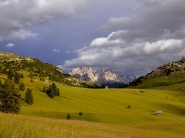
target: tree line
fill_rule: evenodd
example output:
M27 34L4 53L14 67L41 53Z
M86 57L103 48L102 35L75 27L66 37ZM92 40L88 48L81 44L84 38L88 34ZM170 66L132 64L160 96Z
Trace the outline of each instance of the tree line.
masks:
M3 84L0 78L0 100L1 102L0 107L0 111L7 113L14 113L18 114L19 113L21 108L20 103L21 99L22 99L21 97L20 90L23 91L25 90L25 87L23 81L19 86L19 88L16 87L14 82L12 80L8 79L4 81L4 83ZM27 88L27 90L25 94L25 97L23 99L25 102L26 103L30 105L33 104L33 97L32 90L29 88Z

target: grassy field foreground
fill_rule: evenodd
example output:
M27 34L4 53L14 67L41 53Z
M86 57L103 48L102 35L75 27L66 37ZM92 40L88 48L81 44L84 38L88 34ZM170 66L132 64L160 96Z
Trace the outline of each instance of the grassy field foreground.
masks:
M97 137L116 138L120 137L127 138L163 138L167 137L172 138L184 138L185 136L185 91L171 91L168 89L159 90L159 89L148 90L136 89L90 89L71 87L59 84L56 85L60 90L60 96L53 99L48 97L45 93L41 91L44 86L51 84L39 80L39 78L34 78L32 83L29 77L27 77L28 73L25 72L23 82L25 83L26 87L32 89L34 100L34 105L28 105L21 101L21 112L17 115L6 114L0 113L0 137L5 138L33 137L44 138L70 138ZM156 110L163 110L163 116L156 116ZM71 116L71 120L66 120L66 116L69 112ZM23 98L26 92L21 92ZM83 115L79 115L79 111L83 113ZM130 108L126 108L129 106L130 104ZM177 87L184 86L182 85Z
M16 115L4 114L0 113L0 137L5 138L88 138L126 138L163 138L167 137L172 138L184 138L185 134L183 129L185 122L185 120L179 120L175 122L161 123L157 123L145 125L131 126L125 126L113 125L98 123L88 122L84 121L66 120L62 120L47 118L29 116L21 115Z

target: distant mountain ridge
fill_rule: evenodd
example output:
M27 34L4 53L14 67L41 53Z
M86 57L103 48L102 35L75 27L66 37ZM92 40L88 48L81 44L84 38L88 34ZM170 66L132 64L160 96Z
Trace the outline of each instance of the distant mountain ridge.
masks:
M129 82L133 81L133 79L135 79L134 75L130 75L126 74L124 75L120 75L115 73L110 69L109 68L103 69L102 73L100 74L99 74L91 67L84 66L82 67L73 68L71 72L68 73L71 75L76 76L80 78L81 80L85 81L89 81L94 82L99 84L108 85L110 87L119 87L129 84Z
M95 70L88 66L89 67L86 66L82 66L84 67L79 68L81 67L73 68L71 72L68 73L71 75L76 76L80 78L81 80L88 81L97 82L99 75Z

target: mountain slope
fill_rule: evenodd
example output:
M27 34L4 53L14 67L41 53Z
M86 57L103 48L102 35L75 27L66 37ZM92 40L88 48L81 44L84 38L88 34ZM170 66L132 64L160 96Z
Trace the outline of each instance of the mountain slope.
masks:
M31 137L69 137L73 136L96 137L101 137L105 135L105 137L117 137L154 138L167 136L171 138L183 138L185 133L183 127L185 123L184 116L185 102L184 92L177 92L162 90L164 91L156 90L145 90L142 92L136 89L88 89L75 87L71 87L64 85L60 85L60 83L55 83L60 90L61 95L53 99L48 97L45 92L39 91L44 86L49 85L53 82L46 83L41 80L30 82L29 72L25 71L26 72L21 71L25 77L22 80L26 86L28 88L32 89L34 100L34 105L28 105L21 101L21 115L4 114L0 113L1 122L0 123L0 132L3 137ZM160 109L163 111L163 116L160 117L156 116L156 111ZM69 112L71 116L71 120L66 120L66 116ZM23 98L26 92L21 92ZM79 111L83 113L83 115L79 115ZM4 77L6 75L0 75L0 77ZM40 77L34 76L35 79ZM131 108L127 108L129 104ZM128 134L125 136L122 134Z
M20 80L25 84L26 88L30 88L32 90L34 101L33 105L29 105L24 102L24 100L21 100L21 108L20 115L16 115L0 113L0 133L1 137L69 137L95 137L99 138L106 137L114 138L121 137L126 138L130 137L141 138L161 138L165 137L176 138L183 138L185 133L183 127L185 124L184 116L185 102L184 92L180 92L165 90L145 90L143 91L135 89L89 89L76 87L72 87L55 82L60 91L60 96L53 98L48 97L46 93L42 91L43 86L48 86L54 82L52 81L41 81L39 75L32 75L33 81L30 81L31 77L30 78L29 65L26 69L17 71L18 73L22 73L24 77ZM160 109L163 111L164 116L156 116L156 111ZM3 81L8 76L1 73L0 77ZM66 120L66 115L71 114L71 120ZM21 91L22 99L25 95L25 91ZM3 62L0 64L5 67Z
M185 81L185 62L181 61L176 61L178 62L171 62L162 66L158 67L158 68L145 76L142 76L137 79L131 83L130 83L129 87L142 88L150 88L162 86L168 86L176 84L184 83Z
M30 73L29 76L31 80L34 76L39 76L39 79L45 81L43 80L48 80L53 81L60 82L64 84L71 85L79 85L76 82L77 79L67 74L64 74L62 70L60 68L48 63L44 63L39 60L35 58L31 58L20 56L10 53L6 53L0 52L0 73L8 75L10 72L13 73L19 71L26 71Z

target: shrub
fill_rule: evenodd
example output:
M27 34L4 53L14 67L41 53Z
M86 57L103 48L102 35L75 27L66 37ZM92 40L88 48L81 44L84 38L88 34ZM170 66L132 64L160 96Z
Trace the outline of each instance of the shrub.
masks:
M127 109L128 107L128 109L132 107L129 105L128 105Z
M66 117L66 119L69 119L67 120L71 119L71 117L69 113L68 113Z
M80 114L79 115L83 116L81 115L83 115L82 111L78 113Z

